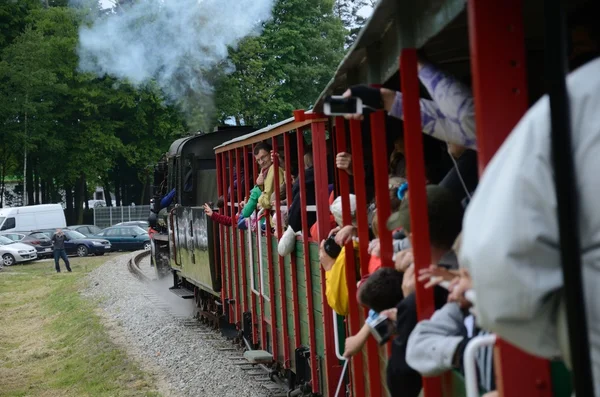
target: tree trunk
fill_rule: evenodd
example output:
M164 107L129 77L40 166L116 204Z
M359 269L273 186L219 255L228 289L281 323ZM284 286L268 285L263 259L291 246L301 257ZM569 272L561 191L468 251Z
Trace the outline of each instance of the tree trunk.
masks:
M115 196L116 206L120 206L121 204L121 193L120 188L121 188L118 174L118 170L117 169L117 174L115 177L115 182L114 180L115 186Z
M35 200L35 204L38 205L40 204L40 188L39 167L39 160L37 157L35 161L34 178L34 182Z
M33 168L32 166L29 166L26 171L26 175L27 197L27 205L33 205L35 204L34 193Z
M84 201L85 208L88 212L89 210L89 194L88 189L87 180L84 175L83 183Z
M111 197L109 184L107 180L104 180L103 185L104 199L107 207L112 207L112 197Z
M84 189L84 176L81 174L76 183L75 192L75 220L76 224L83 224L83 201L85 196Z
M0 171L0 208L2 208L4 203L5 187L6 167L6 161L2 161L2 163Z
M148 175L146 175L144 179L143 187L142 189L140 201L140 205L145 205L147 200L149 203L149 198L147 198L147 195L150 189L150 179Z
M42 204L46 204L47 202L46 192L47 190L46 186L46 182L43 178L40 183L41 198L41 202Z
M67 224L69 225L73 224L74 216L73 209L74 211L73 204L73 187L67 184L65 184L64 189L65 189L66 211Z

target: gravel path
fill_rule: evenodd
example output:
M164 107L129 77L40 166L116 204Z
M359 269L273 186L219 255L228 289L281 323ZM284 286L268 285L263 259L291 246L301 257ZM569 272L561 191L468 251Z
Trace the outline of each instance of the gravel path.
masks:
M203 338L200 334L207 333L205 329L185 326L174 319L172 315L155 307L148 297L148 293L178 311L177 315L193 315L193 303L189 300L184 300L167 291L168 281L159 285L157 281L152 285L145 284L137 280L128 272L127 261L135 254L125 254L112 259L88 275L89 284L83 293L87 297L100 300L101 314L106 322L107 328L117 343L125 347L128 353L141 364L144 369L157 374L160 392L165 396L182 397L192 396L229 397L263 397L268 395L268 391L256 380L232 363L228 356L232 352L218 351L222 347L232 347L231 343L224 341L220 338L210 339ZM148 269L148 257L142 262L142 268Z

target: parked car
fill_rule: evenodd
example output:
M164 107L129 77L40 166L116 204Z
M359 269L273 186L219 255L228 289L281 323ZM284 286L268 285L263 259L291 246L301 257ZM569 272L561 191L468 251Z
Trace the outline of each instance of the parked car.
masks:
M106 239L99 237L88 237L76 231L65 228L63 231L66 237L64 245L67 255L76 255L82 257L88 256L90 254L98 255L99 256L112 250L112 244ZM56 231L57 229L43 229L45 230L36 231L47 235L50 239Z
M67 229L76 231L86 236L87 237L93 237L97 235L100 233L102 229L94 225L76 225L74 226L69 226Z
M6 208L0 209L0 231L28 231L54 227L66 227L66 222L64 212L61 204L45 204L20 207Z
M67 239L65 241L65 250L68 255L76 255L80 257L84 257L90 254L100 256L112 250L112 245L107 239L93 238L88 237L76 231L66 229L64 233Z
M22 243L16 242L4 236L0 236L0 256L2 259L3 266L9 266L20 263L31 261L37 259L36 249L29 245Z
M34 247L37 252L38 258L51 257L53 256L53 244L50 238L46 234L39 232L6 232L0 234L1 235L10 239L13 241L22 243L30 245Z
M149 228L149 223L146 221L129 221L125 222L122 222L115 225L113 226L137 226L145 230L146 232Z
M114 250L136 250L141 249L148 250L151 248L149 235L148 235L147 231L137 226L113 226L103 230L97 235L110 241Z

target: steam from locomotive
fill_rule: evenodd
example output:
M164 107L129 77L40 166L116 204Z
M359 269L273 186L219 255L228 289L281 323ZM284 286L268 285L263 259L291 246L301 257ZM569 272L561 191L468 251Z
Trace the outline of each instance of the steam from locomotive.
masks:
M168 98L176 102L207 95L212 90L205 77L207 71L226 58L229 46L235 46L243 37L260 33L261 23L270 18L274 0L142 0L118 7L108 15L98 19L90 26L81 28L78 52L80 60L80 67L83 71L92 72L99 76L109 75L129 82L139 86L155 81Z

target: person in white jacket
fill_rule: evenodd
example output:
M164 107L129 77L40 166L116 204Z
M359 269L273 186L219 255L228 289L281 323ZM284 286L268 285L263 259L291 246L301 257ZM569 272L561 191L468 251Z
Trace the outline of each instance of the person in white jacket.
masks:
M518 124L489 164L466 212L463 227L463 241L458 260L471 272L477 299L476 311L479 325L529 353L546 358L563 357L568 364L569 358L559 245L556 196L551 158L550 119L549 99L546 95L532 107ZM600 264L600 184L597 179L600 168L600 59L595 59L568 76L567 83L571 109L573 154L579 198L579 222L584 286L596 396L600 394Z

